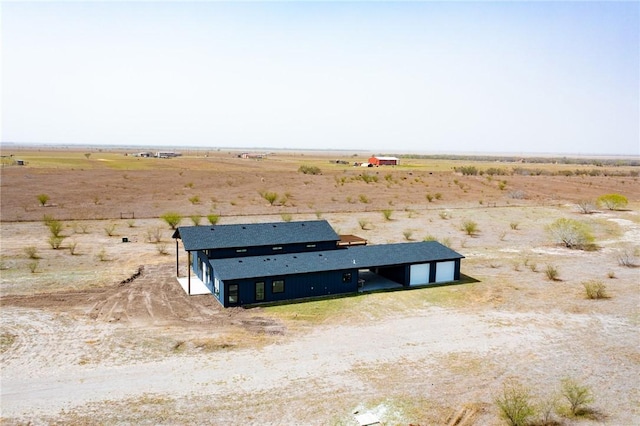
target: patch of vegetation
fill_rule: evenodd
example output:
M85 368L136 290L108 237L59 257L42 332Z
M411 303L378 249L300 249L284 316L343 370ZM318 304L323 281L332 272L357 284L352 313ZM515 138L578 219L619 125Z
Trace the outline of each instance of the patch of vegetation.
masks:
M191 215L190 218L194 226L199 226L202 218L200 215Z
M262 198L266 200L272 207L278 198L278 194L276 192L264 191L260 191L259 193Z
M107 236L113 236L115 235L115 231L117 226L116 223L110 223L106 225L105 225L104 229Z
M26 247L22 248L29 259L40 259L37 249L35 246L28 246Z
M322 173L321 169L319 167L315 166L305 165L301 165L298 170L298 172L300 172L304 174L315 175L321 175Z
M467 220L462 223L462 230L469 236L475 236L479 231L478 224L475 222L471 220Z
M590 227L584 223L573 219L561 218L555 221L546 228L554 243L563 244L566 248L579 249L588 249L594 240Z
M195 205L200 203L200 197L196 195L193 196L189 198L189 200L191 203L191 204Z
M510 426L525 426L529 424L530 420L536 413L535 407L532 401L530 390L519 382L512 380L504 384L502 394L495 398L495 403L499 410L501 418Z
M281 215L281 219L285 222L289 222L293 219L292 214L288 213L282 213Z
M219 222L220 218L220 215L216 214L209 214L208 216L207 214L207 219L211 225L215 225Z
M577 203L578 210L583 214L590 214L594 213L596 207L595 203L592 202L588 200L582 200Z
M606 194L598 197L597 201L598 205L603 206L610 210L618 210L622 209L626 207L628 203L628 199L624 196L620 194L614 194Z
M36 196L38 201L40 205L44 207L46 205L50 198L49 195L42 193L44 194L39 194Z
M588 413L587 405L593 402L594 398L590 387L581 384L571 378L564 378L561 383L561 394L566 399L569 404L570 413L574 416L579 416Z
M172 229L176 229L182 219L182 217L179 213L173 212L168 212L161 215L161 219L165 221L171 228Z
M587 299L603 299L608 297L605 284L598 280L590 280L582 283L585 289Z
M551 281L558 281L559 279L559 272L558 267L554 265L549 264L546 266L545 273L547 278Z
M385 209L381 211L385 220L390 221L392 218L393 210L389 209Z

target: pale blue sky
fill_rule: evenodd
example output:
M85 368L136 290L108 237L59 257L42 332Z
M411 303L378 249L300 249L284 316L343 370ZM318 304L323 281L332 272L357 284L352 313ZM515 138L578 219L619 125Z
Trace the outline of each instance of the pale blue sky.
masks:
M213 2L2 2L2 142L24 142L173 146L362 149L374 152L483 152L606 154L640 154L640 2L520 2L263 2L249 3Z

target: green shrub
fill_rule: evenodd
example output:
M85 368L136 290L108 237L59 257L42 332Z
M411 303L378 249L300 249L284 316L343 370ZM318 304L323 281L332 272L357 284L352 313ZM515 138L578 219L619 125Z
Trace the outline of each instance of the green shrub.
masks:
M60 248L62 243L64 239L64 237L60 236L51 235L49 239L49 243L52 249L56 250Z
M366 230L367 227L369 223L366 219L359 219L358 221L359 227L360 225L361 230Z
M47 194L38 194L37 197L37 199L41 206L45 207L50 198Z
M196 195L191 197L190 196L189 201L193 204L199 204L200 202L200 197Z
M411 230L405 230L404 232L403 230L403 235L405 239L405 240L410 241L413 234L413 231Z
M322 174L321 170L319 167L315 166L305 165L301 165L298 170L300 172L304 174L317 175L318 175Z
M588 225L573 219L560 218L548 226L547 230L555 243L563 244L567 248L585 249L594 242L594 238Z
M209 214L208 216L207 214L207 219L211 225L216 225L218 222L220 218L220 215L216 214Z
M61 221L57 220L50 216L45 215L44 217L44 221L45 225L49 228L51 235L55 237L59 237L63 229L63 225Z
M366 204L370 203L370 201L368 197L364 194L360 194L359 197L360 202Z
M265 191L260 193L260 194L264 200L265 199L270 205L274 205L275 202L278 198L278 193L274 192Z
M281 217L284 222L290 222L292 219L292 215L288 213L283 213L282 212Z
M518 222L511 222L510 224L510 228L513 230L518 230L519 224Z
M515 426L524 426L528 424L530 419L535 415L535 409L531 399L530 391L520 383L513 381L504 384L502 394L494 400L499 409L501 418L505 420L508 425Z
M598 280L590 280L582 283L585 289L587 299L600 299L607 298L606 288L605 284Z
M557 281L559 276L559 272L558 268L554 265L548 265L546 266L545 273L548 279L552 281Z
M382 212L384 219L388 221L392 219L392 217L393 211L390 209L383 209Z
M623 208L627 206L629 200L625 196L618 194L606 194L598 197L597 201L598 205L603 206L611 210L618 210Z
M33 259L38 259L41 257L38 255L37 248L34 246L28 246L23 249L28 258Z
M468 236L473 236L475 235L479 232L478 225L475 221L468 220L464 222L463 221L462 228Z
M36 260L33 261L28 263L27 265L31 273L36 273L39 266L39 262Z
M202 217L199 215L191 215L190 218L194 226L198 226L200 224Z
M178 213L174 212L168 212L161 215L161 219L165 221L171 228L172 229L176 229L176 228L182 220L182 216Z
M586 412L586 405L594 401L594 399L591 390L588 386L579 384L578 382L570 378L564 378L561 383L561 395L569 402L571 415L578 416Z

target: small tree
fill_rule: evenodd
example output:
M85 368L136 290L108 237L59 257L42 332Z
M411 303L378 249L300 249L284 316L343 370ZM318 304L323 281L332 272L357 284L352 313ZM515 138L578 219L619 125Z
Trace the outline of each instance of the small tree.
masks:
M565 245L565 247L583 249L594 242L594 238L588 225L573 219L560 218L547 227L547 230L551 236L554 242Z
M207 219L211 225L216 225L218 222L220 218L220 215L216 214L209 214L208 216L207 214Z
M624 196L619 194L606 194L598 197L597 201L598 205L604 206L610 210L618 210L626 207L628 203L628 199Z
M182 220L182 216L179 214L175 212L167 212L161 216L161 220L162 218L171 228L172 229L176 229L176 228Z
M37 198L41 206L45 207L50 198L47 194L39 194L38 193Z
M524 426L528 424L529 420L535 413L534 406L531 401L530 391L526 387L515 381L511 381L504 384L502 394L494 400L500 411L500 416L511 426Z
M570 411L572 415L577 416L583 413L586 409L586 405L594 401L592 393L588 386L579 384L576 380L569 378L564 378L561 383L561 395L570 403Z

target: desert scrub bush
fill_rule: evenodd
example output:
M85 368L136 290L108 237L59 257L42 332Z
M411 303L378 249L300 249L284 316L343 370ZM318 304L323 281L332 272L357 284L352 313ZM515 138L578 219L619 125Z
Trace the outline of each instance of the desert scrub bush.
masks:
M439 217L444 220L448 220L451 216L449 212L445 211L441 211L440 213L439 211Z
M26 254L29 259L39 259L40 257L38 253L37 248L34 246L28 246L23 248L24 253Z
M477 175L478 173L478 169L474 166L460 166L458 167L454 167L454 171L462 174L463 175Z
M606 194L597 198L598 205L603 206L610 210L618 210L622 209L628 205L628 199L624 196L620 194Z
M586 224L573 219L561 218L555 221L546 228L554 243L563 244L566 248L584 249L588 248L593 243L594 239L590 227Z
M167 244L163 242L161 242L156 245L156 249L159 255L166 255L169 253Z
M109 260L109 258L104 248L102 248L96 255L96 257L99 261L104 262Z
M378 176L376 175L371 174L367 173L363 173L359 176L361 180L368 184L370 183L374 183L378 182Z
M49 238L48 242L52 249L56 250L60 248L65 237L52 235Z
M614 271L608 271L607 276L610 279L615 279L616 277L616 275Z
M569 378L564 378L561 383L561 394L567 401L569 405L570 414L574 416L579 416L587 413L587 404L588 404L594 401L593 395L591 389L586 385L579 384L575 379Z
M107 236L114 236L117 225L114 223L110 223L104 226L104 230Z
M149 243L157 243L161 241L162 239L162 228L160 227L153 227L155 228L147 229L146 234L146 238Z
M381 211L385 220L390 221L392 218L393 211L390 209L385 209Z
M134 219L130 219L126 221L128 228L134 228L136 223Z
M323 174L320 168L316 166L306 165L301 165L298 170L298 172L300 172L304 174L317 175Z
M590 280L582 283L582 284L585 289L586 297L589 299L601 299L608 298L605 284L598 280Z
M585 214L590 214L594 213L596 207L595 203L592 202L587 200L581 200L576 204L578 209L580 213Z
M368 225L369 225L369 221L365 219L359 219L358 222L359 225L361 230L366 230Z
M33 261L28 263L27 266L29 269L31 273L36 273L38 269L39 265L39 262L36 260Z
M161 215L161 219L165 221L171 228L172 229L176 229L176 228L182 220L182 216L178 213L174 212L168 212Z
M191 204L195 205L200 203L200 197L196 195L194 196L193 196L188 199L191 203Z
M211 225L215 225L219 222L220 218L220 215L216 214L209 214L208 216L207 214L207 219Z
M405 230L403 231L403 235L406 241L411 241L413 233L413 231L411 230Z
M56 237L60 237L63 229L63 225L62 222L50 216L45 215L43 220L45 224L48 228L52 236Z
M191 215L190 218L194 226L196 226L200 225L202 217L199 215Z
M46 205L50 198L49 195L45 194L38 194L36 197L39 203L42 207L46 206Z
M360 202L366 204L370 203L370 199L364 194L360 194L359 197Z
M528 425L531 418L536 414L534 406L531 400L531 395L529 389L516 381L509 381L503 385L503 389L502 394L495 398L495 403L499 410L500 416L509 426L523 426Z
M78 254L77 249L77 241L73 240L67 246L71 255L76 255Z
M559 271L556 265L547 264L545 270L545 274L548 280L553 281L558 281L559 279Z
M437 200L442 200L442 193L438 192L434 194L434 198Z
M518 230L519 224L518 222L511 222L510 225L511 230Z
M431 203L433 201L434 197L429 193L425 195L427 196L426 197L427 201Z
M499 182L498 187L500 190L504 190L505 189L507 185L507 181L505 180L503 180Z
M625 247L617 250L616 259L619 265L632 268L637 266L635 251L628 247Z
M462 230L469 236L475 236L479 231L478 225L476 222L469 220L462 222Z
M261 191L263 192L260 192L261 197L266 200L272 207L278 198L278 194L275 192L265 191Z
M288 213L282 213L281 215L281 219L285 222L290 222L292 219L292 214Z

